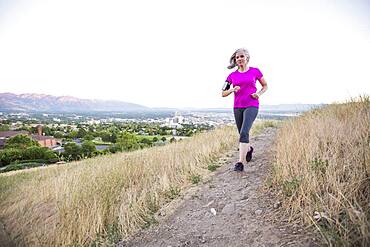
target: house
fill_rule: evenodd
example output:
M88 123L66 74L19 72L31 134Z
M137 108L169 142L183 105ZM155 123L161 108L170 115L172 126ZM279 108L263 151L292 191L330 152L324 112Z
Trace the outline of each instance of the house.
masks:
M17 135L22 134L30 136L32 139L37 141L42 147L46 147L50 148L55 146L58 144L59 140L51 136L46 136L42 135L42 126L38 124L37 128L38 134L31 134L30 132L22 130L23 131L0 131L0 149L4 148L5 144L5 141L10 138Z
M38 134L36 135L30 135L32 138L33 139L37 141L42 147L46 147L51 148L56 146L59 142L57 139L51 136L45 136L43 132L42 131L42 125L37 125L36 127Z
M58 141L57 140L56 138L49 136L32 135L29 136L33 137L31 138L37 141L42 147L46 147L50 148L56 146Z

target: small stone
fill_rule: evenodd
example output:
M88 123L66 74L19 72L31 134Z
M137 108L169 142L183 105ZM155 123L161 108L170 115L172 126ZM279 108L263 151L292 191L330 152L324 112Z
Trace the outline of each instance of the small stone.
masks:
M221 213L226 214L231 214L235 212L235 205L233 203L229 203L231 204L227 204L222 210Z
M259 209L255 211L256 216L257 215L261 215L263 211L264 210Z
M248 195L244 195L242 196L241 196L240 200L242 201L248 199L250 197Z
M325 212L321 212L315 211L314 214L313 218L318 221L319 221L323 218L328 218L327 214Z
M247 179L247 176L242 176L242 179Z
M278 202L274 203L273 208L276 209L280 207L281 206L281 202L279 200Z
M215 209L213 208L210 209L210 210L213 215L216 216L217 213Z
M214 201L213 199L212 201L207 204L208 205L202 206L204 207L208 207L215 202Z

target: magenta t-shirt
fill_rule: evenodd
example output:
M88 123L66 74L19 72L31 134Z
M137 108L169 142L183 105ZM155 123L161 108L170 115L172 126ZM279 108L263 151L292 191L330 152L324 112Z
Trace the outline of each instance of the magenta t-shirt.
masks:
M241 88L236 92L234 92L234 108L244 108L253 106L259 108L259 100L251 97L251 94L256 93L257 90L256 85L256 79L262 79L263 75L258 68L249 67L249 69L245 72L240 72L237 70L229 74L226 81L233 85L233 87L238 86Z

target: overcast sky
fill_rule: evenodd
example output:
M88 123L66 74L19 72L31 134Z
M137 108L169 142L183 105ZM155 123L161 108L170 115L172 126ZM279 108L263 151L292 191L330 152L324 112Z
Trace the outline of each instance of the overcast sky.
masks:
M103 1L85 0L41 1L0 0L0 92L49 94L57 96L65 95L91 99L112 99L140 104L151 107L232 107L233 96L221 98L221 88L227 76L232 70L227 69L229 58L236 48L246 47L251 53L250 66L260 68L270 88L260 99L262 104L305 103L328 103L345 100L358 95L370 93L370 0L309 0L305 1L221 0L188 0L184 1L168 0Z

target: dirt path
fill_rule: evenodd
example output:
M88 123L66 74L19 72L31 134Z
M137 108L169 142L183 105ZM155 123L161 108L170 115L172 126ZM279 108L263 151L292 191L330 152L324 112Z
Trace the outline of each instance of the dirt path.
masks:
M239 154L236 150L229 154L229 158L223 161L228 163L220 168L211 179L183 197L177 204L176 210L163 219L159 224L141 232L129 241L121 241L117 246L162 246L166 247L199 246L220 246L225 247L230 246L234 247L239 246L316 246L314 239L304 230L295 225L288 224L281 221L274 221L273 213L280 209L278 204L269 193L263 190L263 183L269 171L272 157L271 146L276 130L268 127L261 135L252 138L251 142L255 150L252 161L245 168L245 172L241 173L234 172L232 168ZM217 212L215 216L213 209Z

